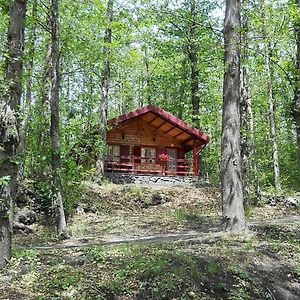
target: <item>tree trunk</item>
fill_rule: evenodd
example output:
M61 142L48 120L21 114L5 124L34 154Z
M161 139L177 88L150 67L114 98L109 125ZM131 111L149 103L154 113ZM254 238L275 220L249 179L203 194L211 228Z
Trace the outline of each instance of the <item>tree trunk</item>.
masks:
M54 192L56 200L56 213L57 229L59 234L66 234L67 228L65 216L64 212L63 201L61 191L61 151L60 147L59 124L60 119L59 114L59 83L60 79L59 72L59 21L58 12L59 14L58 1L60 0L51 0L50 25L51 23L51 82L50 99L51 113L51 119L50 130L52 150L52 158L53 180L53 184Z
M249 188L249 162L250 148L248 136L249 134L249 120L248 107L249 103L248 101L249 97L248 88L248 82L247 78L248 74L245 66L243 66L241 72L241 101L240 110L241 142L241 165L243 185L244 206L248 206Z
M252 101L250 96L248 99L248 106L249 126L250 135L249 139L250 149L249 157L252 157L251 164L253 181L254 181L255 194L259 197L261 193L259 179L257 165L256 156L257 158L256 150L256 146L254 134L254 122L252 108Z
M44 66L43 64L41 83L40 82L41 87L39 99L36 104L35 110L39 117L40 121L38 125L36 137L36 152L42 155L48 154L49 144L49 138L50 116L50 93L51 79L51 48L50 44L46 44L46 52ZM43 163L39 163L37 167L33 167L34 174L36 178L42 178L45 176L44 167ZM49 27L49 31L51 30Z
M247 9L245 9L242 20L242 25L243 27L241 40L243 49L242 56L241 81L241 96L240 115L241 137L241 153L243 188L244 202L244 206L248 205L249 196L250 192L250 188L251 182L254 182L254 186L255 192L258 196L260 193L259 182L257 172L256 155L256 151L254 135L254 127L252 109L252 103L249 91L249 77L247 64L249 59L248 46L248 20ZM247 1L245 1L244 6L247 8ZM250 169L252 169L251 177L250 176ZM253 180L251 180L252 176Z
M196 30L197 26L196 19L196 13L195 0L190 0L190 7L191 21L189 31L189 36L188 55L190 63L191 69L191 74L190 72L191 80L191 96L193 112L193 124L196 128L200 128L199 113L199 80L198 57L198 52L197 54L198 47L195 40L196 38Z
M222 202L224 230L226 230L238 233L246 229L246 225L243 204L243 191L241 175L240 138L240 50L239 46L240 42L240 0L226 0L226 8L224 28L224 46L225 50L224 57L224 68L225 66L223 93L222 135L222 150L221 173L222 195Z
M250 96L249 96L248 73L247 65L248 59L248 26L247 11L245 10L242 15L242 27L243 27L241 39L242 47L242 52L241 59L242 57L241 80L241 99L240 108L241 146L241 165L243 185L244 206L248 206L249 188L249 158L250 152L249 137L249 102Z
M275 189L277 194L281 192L280 173L279 167L278 150L276 138L276 129L274 111L273 87L272 83L273 81L273 71L271 66L270 65L270 60L272 56L272 51L271 53L270 45L266 45L265 48L265 69L267 77L268 102L268 111L270 127L270 138L272 146L272 157L273 169Z
M18 112L22 91L21 81L23 69L23 55L24 33L26 10L27 1L23 0L15 0L11 1L9 13L10 17L10 23L8 29L7 41L8 51L8 57L5 64L5 79L7 90L2 99L0 105L0 145L1 149L0 180L0 268L4 267L7 259L11 258L11 240L12 232L13 204L15 200L17 183L18 164L14 161L19 143L19 136Z
M297 47L296 54L296 72L295 83L294 98L293 109L293 113L292 113L296 127L297 145L298 170L298 187L300 187L300 22L299 20L296 24L295 22L296 42ZM299 11L300 9L300 0L296 0L296 4L297 4Z
M199 86L199 79L198 56L198 46L196 42L197 35L196 31L197 27L197 22L196 1L192 0L190 2L190 13L191 21L189 27L189 43L187 48L188 50L188 56L190 64L191 71L190 75L191 89L191 98L193 113L192 111L193 126L200 129L200 109ZM205 173L203 155L200 151L198 154L198 161L199 169L198 176L203 177Z
M152 104L151 95L151 85L150 76L151 76L149 60L147 49L145 46L144 53L144 61L146 69L146 96L147 104L150 105Z
M107 27L105 31L104 40L104 50L103 48L104 59L102 75L101 94L100 108L99 129L99 133L104 145L106 142L106 134L107 118L108 96L109 90L110 68L110 47L112 36L112 31L110 26L112 22L113 16L113 0L108 0L107 5ZM97 167L98 175L103 177L104 173L104 166L105 156L104 149L98 149Z
M18 182L20 183L23 179L23 172L24 160L26 145L27 133L28 129L28 125L30 117L30 107L32 99L32 76L34 61L35 48L36 34L36 24L35 19L37 7L37 2L38 1L34 0L32 7L32 11L31 16L34 22L30 30L29 44L28 47L29 48L28 53L29 60L26 70L27 68L27 75L28 79L26 85L26 89L25 100L23 106L23 113L24 117L20 129L20 140L18 152L20 158L18 176Z

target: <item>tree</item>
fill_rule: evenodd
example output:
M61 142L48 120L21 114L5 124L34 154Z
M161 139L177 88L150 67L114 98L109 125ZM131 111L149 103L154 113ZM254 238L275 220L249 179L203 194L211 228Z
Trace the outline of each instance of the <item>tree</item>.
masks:
M35 21L37 10L37 0L34 0L32 4L31 18L33 19L32 24L29 30L29 40L27 48L28 48L28 62L25 66L25 71L28 78L26 84L26 90L25 97L22 110L23 110L23 118L22 123L20 127L20 139L18 153L20 160L19 164L18 181L21 182L23 178L24 167L24 162L26 146L27 138L28 127L30 116L30 110L32 103L32 90L33 80L32 76L34 65L34 60L36 36L36 19Z
M107 5L107 26L105 30L104 41L104 46L103 50L104 58L102 74L101 90L101 94L99 122L99 130L100 136L104 142L106 139L107 111L108 103L109 81L110 77L110 47L112 36L112 32L111 25L113 17L113 0L108 0ZM104 176L104 165L105 153L103 153L103 148L98 155L97 167L99 176Z
M296 43L297 48L296 51L296 73L295 80L294 99L292 113L294 121L296 126L297 148L298 170L298 183L300 187L300 23L299 16L295 23ZM296 5L298 10L300 11L300 0L295 0Z
M18 111L20 103L22 91L22 86L21 82L23 69L23 53L25 20L27 1L23 0L15 0L11 2L9 10L10 19L10 23L8 28L7 41L8 52L5 67L5 74L4 79L6 84L0 105L0 149L1 153L0 176L0 268L4 267L6 263L6 259L10 259L11 253L12 222L13 214L13 202L14 204L17 188L17 179L18 167L16 155L19 142L19 128Z
M244 206L249 204L250 187L251 183L250 178L250 169L252 166L252 174L256 196L260 194L259 180L258 179L256 157L256 149L254 135L254 126L252 108L252 101L249 89L249 69L248 65L249 61L249 26L248 22L249 16L248 12L249 6L248 2L244 0L244 8L242 16L242 26L241 37L242 49L241 62L242 66L241 69L241 92L240 115L241 137L241 152L243 188Z
M272 146L272 159L274 179L275 189L277 194L281 192L280 174L279 165L278 151L277 140L275 120L274 107L273 81L273 69L271 65L270 61L272 57L272 51L269 42L265 47L265 68L267 79L268 101L268 112L270 127L270 139Z
M191 17L190 24L188 42L187 49L187 53L190 61L191 69L191 96L193 112L193 123L196 128L200 128L199 116L200 112L199 105L199 80L198 57L198 47L196 44L196 30L198 25L196 19L197 16L195 0L189 1L190 11L190 19Z
M50 75L51 81L50 98L51 116L50 133L51 137L52 153L53 184L55 199L56 197L56 213L57 229L59 234L66 234L67 228L62 195L61 190L62 186L61 179L61 159L60 134L59 126L60 122L59 109L59 84L60 80L59 67L59 58L60 54L59 49L59 11L58 4L59 0L51 0L50 22L51 32L50 63L51 67L51 71Z
M238 233L246 229L246 225L243 204L243 193L241 173L240 140L240 113L239 109L240 101L240 0L226 0L226 8L224 26L224 63L225 71L224 75L223 96L222 131L222 157L221 164L222 204L224 229L230 231Z

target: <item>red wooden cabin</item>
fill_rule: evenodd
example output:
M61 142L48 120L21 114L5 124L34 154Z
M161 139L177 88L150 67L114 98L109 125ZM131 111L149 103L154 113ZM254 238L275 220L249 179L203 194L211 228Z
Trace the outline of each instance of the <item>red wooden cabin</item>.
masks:
M105 167L106 172L120 172L148 174L177 175L192 175L197 176L198 172L198 164L197 155L198 151L208 143L209 137L201 131L193 127L157 106L149 105L107 121L111 128L107 133L107 143L109 146L109 152L106 158ZM193 151L193 159L186 159L186 153Z

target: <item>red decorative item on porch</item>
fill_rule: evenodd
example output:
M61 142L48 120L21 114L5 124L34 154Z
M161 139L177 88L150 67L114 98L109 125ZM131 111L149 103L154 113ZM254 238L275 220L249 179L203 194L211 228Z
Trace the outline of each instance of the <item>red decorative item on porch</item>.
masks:
M166 163L168 160L168 155L164 153L163 153L159 155L159 159L162 163L162 174L165 175L166 173Z
M163 153L159 155L159 160L162 161L168 161L168 155Z

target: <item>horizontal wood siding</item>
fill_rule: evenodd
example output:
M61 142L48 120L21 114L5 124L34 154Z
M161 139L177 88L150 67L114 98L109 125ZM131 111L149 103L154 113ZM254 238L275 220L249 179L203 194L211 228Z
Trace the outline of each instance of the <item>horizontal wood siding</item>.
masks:
M134 119L130 121L109 130L107 134L107 143L111 145L115 144L120 145L144 145L156 147L173 147L182 148L181 143L167 134L165 134L159 129L157 129L150 125L140 119Z

